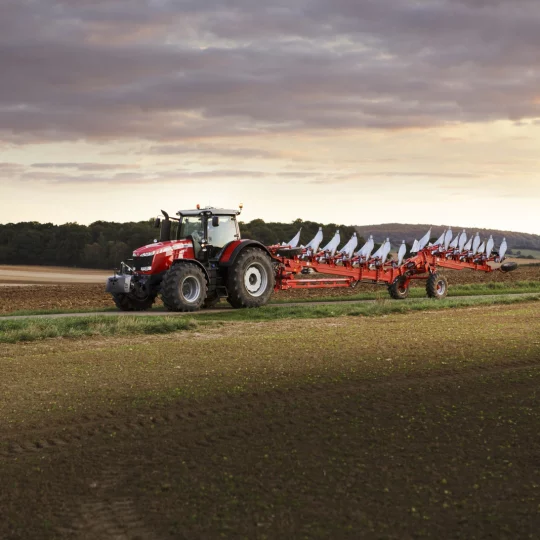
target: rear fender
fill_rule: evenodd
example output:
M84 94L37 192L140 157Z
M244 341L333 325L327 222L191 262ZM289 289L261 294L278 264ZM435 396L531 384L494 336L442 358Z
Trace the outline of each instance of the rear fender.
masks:
M262 250L272 258L272 256L268 248L258 241L252 240L241 240L237 241L234 241L228 244L224 249L219 258L219 266L224 267L231 267L240 253L245 249L251 247L255 247Z

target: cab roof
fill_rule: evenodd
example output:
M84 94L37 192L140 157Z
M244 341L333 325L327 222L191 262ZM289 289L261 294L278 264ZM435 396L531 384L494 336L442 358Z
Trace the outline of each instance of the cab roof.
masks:
M237 209L225 209L210 207L197 209L187 210L181 210L177 212L177 215L181 217L184 216L200 216L204 215L208 216L215 215L240 215L241 210Z

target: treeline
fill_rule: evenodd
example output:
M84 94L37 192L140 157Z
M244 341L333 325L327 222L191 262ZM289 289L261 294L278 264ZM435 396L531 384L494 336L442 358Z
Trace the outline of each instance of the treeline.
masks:
M153 219L146 222L135 222L121 223L98 221L87 226L74 223L59 225L48 223L29 222L0 224L0 264L64 266L85 268L108 269L118 267L121 261L130 258L134 249L153 242L160 232L153 227ZM325 241L329 241L336 229L340 229L343 242L347 241L355 230L354 227L337 226L336 224L322 224L297 220L292 223L266 223L259 219L247 223L240 223L242 237L255 239L267 245L289 241L302 226L302 243L307 243L317 233L319 226L323 227Z

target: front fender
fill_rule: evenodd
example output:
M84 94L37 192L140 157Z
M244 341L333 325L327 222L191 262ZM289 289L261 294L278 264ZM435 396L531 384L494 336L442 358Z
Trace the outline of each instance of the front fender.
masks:
M182 264L187 264L187 263L196 265L201 269L202 269L208 282L210 281L210 277L209 275L208 268L204 266L201 262L195 259L188 259L180 258L182 259L177 259L172 262L171 268L174 266Z

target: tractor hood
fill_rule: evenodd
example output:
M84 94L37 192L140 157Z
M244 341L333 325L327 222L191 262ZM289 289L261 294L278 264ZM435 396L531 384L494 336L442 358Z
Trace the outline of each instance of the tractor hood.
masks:
M185 240L177 240L162 242L155 242L139 248L133 252L133 256L136 257L149 256L176 251L182 249L191 248L192 244L189 240L183 239Z

